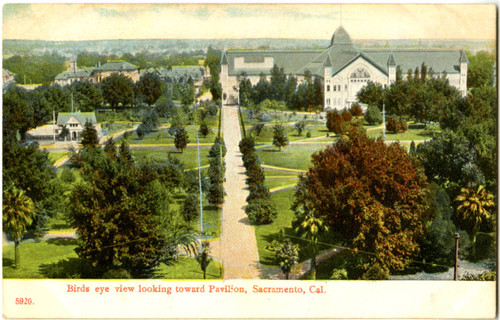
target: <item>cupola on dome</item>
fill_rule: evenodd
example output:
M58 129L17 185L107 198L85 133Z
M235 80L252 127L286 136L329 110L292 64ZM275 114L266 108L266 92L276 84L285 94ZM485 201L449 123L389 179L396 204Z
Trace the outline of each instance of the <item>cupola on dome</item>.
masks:
M353 43L351 38L344 28L341 26L337 28L337 29L334 33L331 39L331 45L338 44L344 44L342 45L348 44L352 45Z

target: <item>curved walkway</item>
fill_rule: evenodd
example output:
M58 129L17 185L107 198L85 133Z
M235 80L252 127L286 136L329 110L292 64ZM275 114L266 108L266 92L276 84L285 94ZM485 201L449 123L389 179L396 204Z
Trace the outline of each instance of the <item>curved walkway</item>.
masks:
M225 158L226 166L226 182L224 186L226 195L222 213L220 247L221 259L224 266L224 279L256 279L261 277L261 273L255 231L251 225L244 211L248 194L245 181L245 171L238 145L241 138L237 109L232 107L223 107L223 126L224 138L227 149Z

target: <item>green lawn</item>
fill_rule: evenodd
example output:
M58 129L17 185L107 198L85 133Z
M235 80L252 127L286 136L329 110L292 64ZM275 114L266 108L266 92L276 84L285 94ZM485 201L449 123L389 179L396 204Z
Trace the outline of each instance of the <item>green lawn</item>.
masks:
M324 124L318 124L309 124L305 129L299 137L297 132L293 126L284 126L286 135L288 136L289 141L296 141L303 140L311 138L319 137L325 137L328 132ZM255 138L257 144L272 144L274 131L273 130L273 126L266 126L262 131L260 135ZM311 132L311 137L306 136L307 132Z
M3 278L9 278L31 279L50 278L52 274L68 274L73 275L77 274L81 263L74 251L76 247L76 240L67 240L56 239L38 242L24 243L20 244L21 262L21 266L18 270L13 267L14 261L14 245L3 246ZM168 279L202 279L203 275L197 261L191 258L181 257L173 263L169 265L162 264L155 273L155 278ZM213 260L209 266L207 272L207 279L220 279L221 264Z
M295 179L279 180L266 180L265 184L270 190L277 187L281 187L293 185L298 183L298 179L294 178Z
M169 135L167 127L164 129L160 129L154 132L152 132L144 136L143 139L139 139L136 133L129 135L125 139L129 145L141 145L148 144L152 145L165 144L174 144L174 138ZM217 129L212 129L212 133L208 134L205 138L199 135L199 140L200 144L213 143L216 136ZM186 128L189 138L191 144L197 144L196 133L196 129L192 128Z
M198 166L197 148L187 148L181 153L174 148L176 147L167 147L165 148L158 148L136 149L131 150L134 157L137 162L141 162L148 158L152 159L156 161L166 161L169 157L177 159L184 163L184 169L197 168ZM211 146L204 146L200 148L201 165L208 165L208 153Z
M411 140L415 141L422 140L432 139L432 136L426 135L424 129L408 129L407 132L395 134L391 134L386 131L386 140L396 140L401 141L406 140L411 141ZM383 129L377 129L366 133L368 137L375 138L382 137L383 133Z
M210 236L215 239L220 237L220 209L216 206L211 206L205 198L203 201L203 208L204 234ZM190 223L192 227L196 230L200 230L200 216ZM180 210L182 207L182 203L179 208Z
M203 273L199 265L195 259L186 257L179 257L176 262L170 265L161 264L157 271L155 271L155 278L164 279L203 279ZM206 280L213 279L222 279L222 264L214 260L209 264L207 269L206 276Z
M292 221L294 220L295 216L290 207L293 202L295 190L290 190L271 194L271 199L276 206L278 211L278 216L272 224L266 225L255 226L256 237L259 255L261 264L268 267L276 267L275 253L266 248L274 239L280 241L282 228L285 236L289 235L294 243L298 244L300 249L299 254L299 260L304 261L310 258L312 254L311 248L306 241L296 238L296 234L292 227ZM320 242L334 245L338 245L339 243L335 236L330 233L320 237ZM322 245L318 245L318 251L320 252L329 248L332 246Z
M55 263L61 260L74 258L78 258L74 250L76 247L76 240L48 240L37 243L21 243L19 247L21 258L21 266L18 270L13 267L14 261L14 246L12 245L3 246L3 278L47 278L47 276L42 273L43 266Z
M53 164L64 157L65 157L70 154L67 152L49 152L48 154L48 158L50 163Z
M272 170L264 168L263 167L265 177L268 178L276 177L283 178L297 178L298 176L299 175L294 173L288 172L284 172Z
M132 123L102 123L101 125L102 129L109 129L108 136L116 133L122 131L132 128L138 124Z
M261 149L257 149L257 154L261 160L261 164L292 169L307 170L311 163L311 154L317 151L322 150L327 146L324 145L295 145L291 146L288 146L280 151L275 147L266 147Z

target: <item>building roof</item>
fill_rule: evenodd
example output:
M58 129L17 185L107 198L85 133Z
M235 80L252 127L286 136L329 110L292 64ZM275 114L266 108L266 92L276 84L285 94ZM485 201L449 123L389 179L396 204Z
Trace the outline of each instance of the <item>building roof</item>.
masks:
M84 125L87 121L94 125L97 123L96 117L94 112L81 113L79 112L70 113L68 112L59 112L58 115L57 121L57 125L61 125L62 126L66 125L69 120L73 117L82 125Z
M84 69L80 69L82 70L72 71L70 70L60 74L56 76L55 80L64 80L72 78L77 78L88 77L91 75L92 71L93 70Z
M189 79L196 80L203 79L205 72L203 67L181 67L179 68L175 68L159 69L149 70L146 72L152 72L158 74L159 77L169 82L173 82L182 83L188 81Z
M233 77L245 72L248 76L270 73L271 68L262 69L252 68L245 69L241 68L235 69L233 60L237 57L244 57L246 63L257 62L264 62L264 57L273 57L276 65L284 69L285 74L294 74L303 75L308 69L314 76L323 77L325 66L332 68L334 75L341 71L358 58L364 58L383 73L387 74L387 66L400 66L402 72L420 67L424 62L428 69L436 73L458 73L460 69L459 63L469 63L464 51L456 50L414 49L357 49L349 35L341 25L334 33L329 47L323 50L285 51L227 51L223 53L222 63L228 65L228 74Z
M100 71L111 72L138 70L138 67L129 63L130 62L122 61L108 61L108 62L104 64L99 68L98 68Z

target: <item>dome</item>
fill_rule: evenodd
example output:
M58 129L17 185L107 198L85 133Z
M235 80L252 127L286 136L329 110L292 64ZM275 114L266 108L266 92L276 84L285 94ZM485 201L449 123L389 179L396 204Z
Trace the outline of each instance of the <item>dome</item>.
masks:
M352 45L353 43L351 38L344 28L341 26L337 28L337 29L334 33L331 39L331 45L338 44L343 44L343 45L347 44Z

